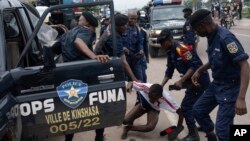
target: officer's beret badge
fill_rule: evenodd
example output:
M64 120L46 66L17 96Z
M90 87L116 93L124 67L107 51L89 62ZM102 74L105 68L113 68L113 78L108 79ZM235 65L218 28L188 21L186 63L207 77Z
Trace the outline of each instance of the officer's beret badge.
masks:
M231 54L233 54L237 52L238 50L238 48L235 42L230 42L232 43L227 44L227 48Z
M192 59L192 55L190 51L189 51L184 54L184 55L186 59L187 60L191 60Z

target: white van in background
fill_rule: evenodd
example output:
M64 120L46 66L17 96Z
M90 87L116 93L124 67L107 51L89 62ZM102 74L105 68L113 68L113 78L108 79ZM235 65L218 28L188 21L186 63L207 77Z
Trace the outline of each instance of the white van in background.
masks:
M41 17L44 12L48 7L46 6L37 6L35 7L39 13L39 14ZM44 21L46 23L50 22L49 21L49 17L51 16L50 12L46 17Z

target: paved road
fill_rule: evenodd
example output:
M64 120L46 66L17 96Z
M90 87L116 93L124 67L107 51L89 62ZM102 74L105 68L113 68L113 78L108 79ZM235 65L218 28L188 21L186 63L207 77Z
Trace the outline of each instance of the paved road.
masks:
M173 114L163 111L160 114L160 119L156 128L153 132L145 133L130 132L128 139L123 141L165 141L168 139L165 137L160 137L159 132L166 127L176 124L178 118ZM160 83L164 75L165 68L166 62L166 57L162 57L158 58L151 58L150 63L147 70L148 78L149 82L154 83ZM249 36L250 31L250 27L245 25L249 24L245 22L242 26L238 21L238 25L232 28L231 30L239 39L244 47L246 52L250 55L250 34ZM121 141L120 137L122 130L122 126L116 126L118 127L113 127L105 129L105 136L108 141ZM87 131L89 132L77 133L75 136L74 141L94 141L95 131ZM207 46L205 38L201 38L198 47L198 52L203 62L207 62L207 54L204 52ZM248 114L243 116L236 116L235 120L235 124L250 124L250 112ZM171 93L174 98L180 103L183 97L184 91L172 91ZM128 101L127 108L129 111L134 104L135 102L135 94L127 95ZM248 111L250 111L250 86L249 85L248 94L246 98ZM42 141L64 141L64 137L63 136L57 137L49 139ZM135 121L136 124L144 124L146 121L146 116L143 117ZM179 74L175 73L172 80L167 84L173 84L179 78ZM183 132L179 135L179 139L183 137L187 134L187 128L185 128ZM217 110L216 108L211 114L213 120L214 122ZM201 136L201 141L205 141L206 139L204 133L199 133ZM167 89L168 85L164 88ZM249 62L250 64L250 60L249 58Z

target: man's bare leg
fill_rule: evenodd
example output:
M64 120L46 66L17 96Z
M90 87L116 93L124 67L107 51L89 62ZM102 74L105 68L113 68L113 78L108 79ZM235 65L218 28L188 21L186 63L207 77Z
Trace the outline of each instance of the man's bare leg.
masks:
M128 125L123 128L123 132L121 138L121 139L125 139L127 138L127 134L133 123L135 119L139 118L140 117L147 112L142 108L142 107L140 103L136 105L129 111L129 112L125 117L124 122L123 120L123 124Z
M152 131L155 127L158 121L159 115L159 113L157 111L153 110L149 110L147 114L147 123L146 125L142 125L134 126L133 124L129 130L131 131L146 132Z
M153 110L149 110L147 114L147 124L145 125L140 125L136 126L132 125L132 124L125 127L124 126L123 136L121 137L127 137L128 130L129 131L134 131L143 132L147 132L152 131L155 127L158 121L159 113L157 111ZM121 138L124 139L126 138Z

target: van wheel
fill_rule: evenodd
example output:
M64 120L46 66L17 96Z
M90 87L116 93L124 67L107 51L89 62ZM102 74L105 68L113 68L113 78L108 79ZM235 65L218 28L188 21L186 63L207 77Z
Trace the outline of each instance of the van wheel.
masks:
M158 56L159 48L154 47L150 46L149 47L150 56L153 58L154 58Z
M9 129L7 132L0 141L16 141L16 139L13 131Z

